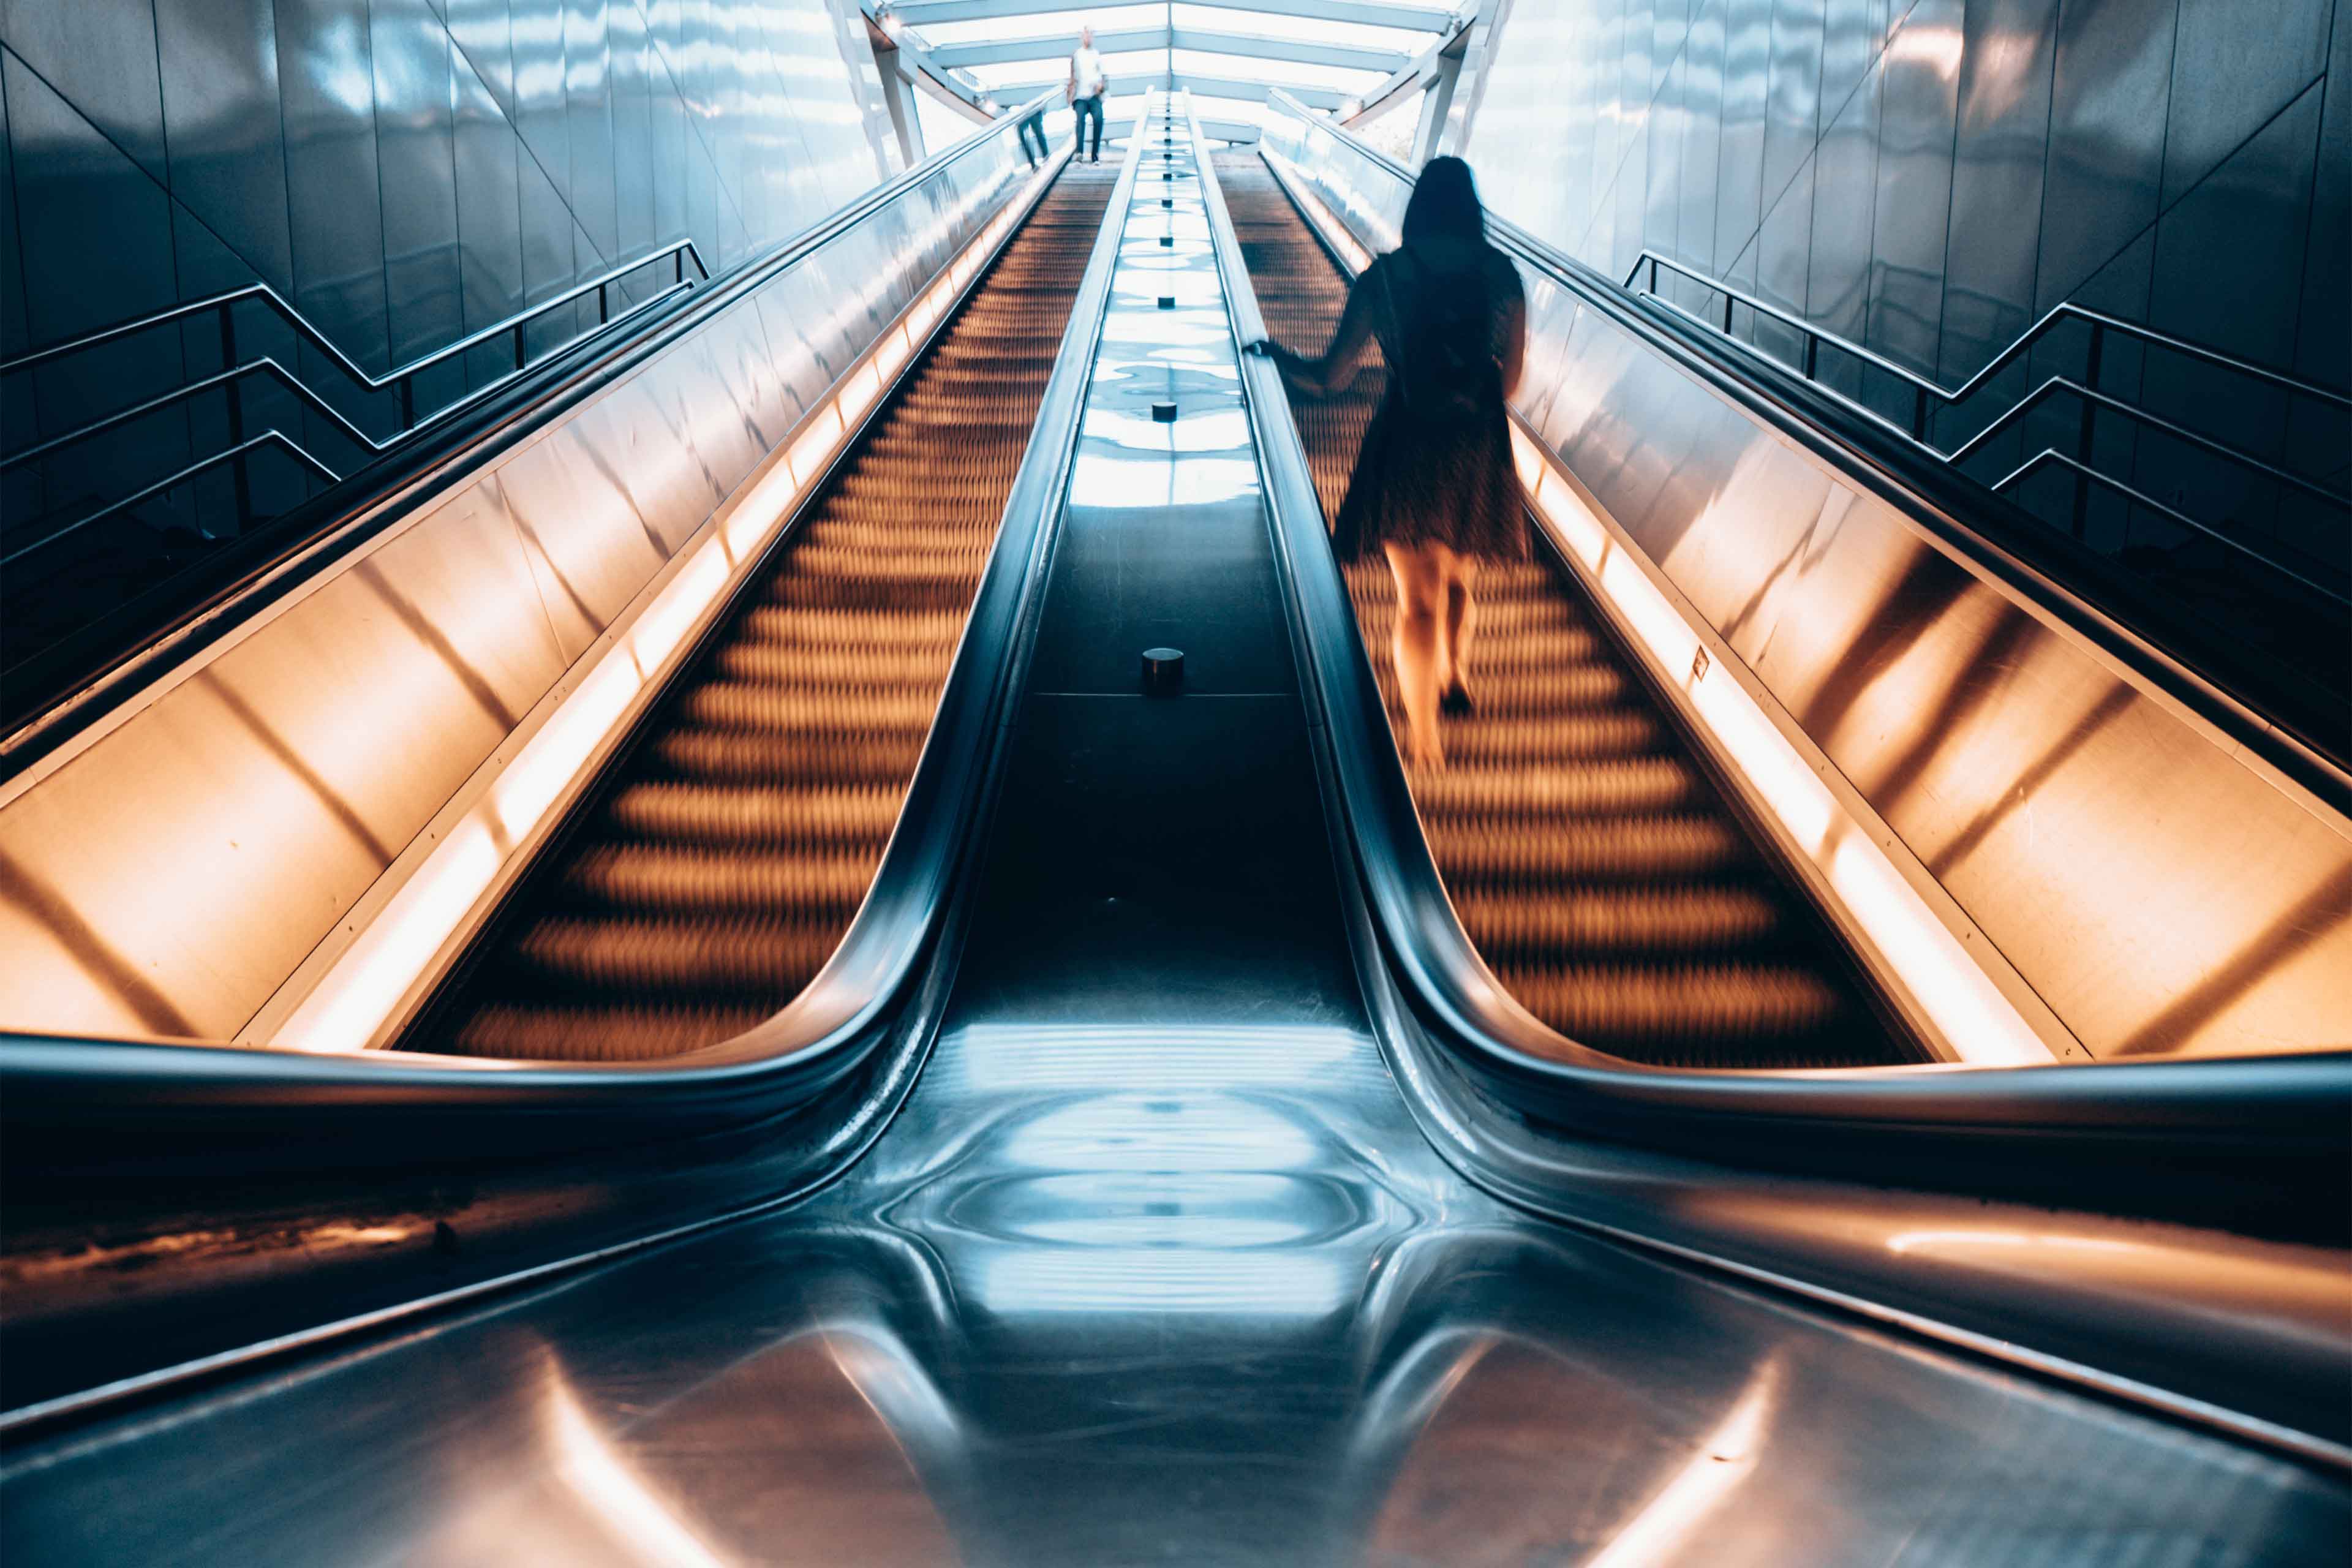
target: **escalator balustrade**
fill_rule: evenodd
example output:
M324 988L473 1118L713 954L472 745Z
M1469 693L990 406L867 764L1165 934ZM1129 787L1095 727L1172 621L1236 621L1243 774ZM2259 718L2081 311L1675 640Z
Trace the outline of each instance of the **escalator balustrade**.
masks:
M1461 923L1489 968L1521 1005L1567 1037L1612 1055L1652 1065L1705 1068L1813 1068L1893 1064L1921 1058L1876 1016L1816 912L1772 870L1560 564L1544 559L1479 569L1469 679L1475 712L1445 720L1446 768L1415 773L1411 782L1429 845ZM1312 353L1328 340L1345 303L1348 285L1269 173L1253 154L1221 154L1218 174L1267 327L1277 339ZM1328 400L1294 399L1294 411L1327 519L1336 516L1381 384L1376 344L1353 385ZM1360 631L1395 727L1403 722L1388 652L1395 610L1388 570L1372 561L1346 571Z
M509 1058L616 1060L669 1057L738 1035L772 1015L805 986L834 952L866 893L915 769L1032 427L1113 182L1108 170L1066 171L814 502L810 513L554 849L532 872L461 973L404 1042L406 1049Z

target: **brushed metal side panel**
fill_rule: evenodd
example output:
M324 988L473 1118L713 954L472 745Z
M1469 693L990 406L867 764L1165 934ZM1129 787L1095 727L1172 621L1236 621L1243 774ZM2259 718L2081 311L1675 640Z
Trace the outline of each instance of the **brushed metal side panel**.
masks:
M513 530L502 513L470 506L463 495L306 598L90 748L0 816L0 855L11 868L5 900L47 928L48 938L5 949L10 1019L75 1030L130 1026L226 1038L362 891L563 668ZM485 616L484 605L513 605L534 613Z
M1589 310L1576 313L1564 351L1550 349L1561 312L1540 310L1519 406L1533 426L2095 1057L2247 1054L2344 1046L2352 1028L2352 826L2238 759L2224 740L1936 544L1902 515ZM1398 182L1325 135L1276 125L1268 136L1368 246L1382 247L1394 229L1366 219L1393 198Z
M577 614L570 623L557 622L568 658L576 658L667 557L658 539L638 513L610 466L569 425L550 433L500 467L499 477L508 507L533 556L534 570L555 580L562 605Z

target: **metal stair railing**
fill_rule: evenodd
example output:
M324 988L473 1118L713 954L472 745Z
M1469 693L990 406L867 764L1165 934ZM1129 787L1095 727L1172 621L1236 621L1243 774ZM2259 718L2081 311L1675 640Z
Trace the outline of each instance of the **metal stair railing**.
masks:
M2343 587L2316 581L2309 572L2155 498L2089 463L2096 412L2108 412L2352 515L2352 496L2095 388L2111 334L2220 370L2340 412L2352 413L2352 396L2071 301L2061 301L1958 387L1948 387L1786 310L1651 249L1643 249L1622 286L1740 342L1733 333L1734 310L1742 307L1796 333L1801 344L1798 372L1825 393L1948 465L1958 467L2050 398L2067 395L2081 400L2077 454L2046 447L1987 486L2005 496L2033 474L2055 466L2074 478L2070 531L2079 540L2084 534L2092 489L2103 489L2147 509L2261 568L2341 605L2352 602ZM2088 327L2084 377L2053 374L1966 440L1947 450L1932 436L1935 413L1964 404L2070 321ZM1907 426L1820 377L1823 346L1899 381L1911 391L1911 416ZM1721 310L1693 310L1660 290L1661 273L1669 271L1721 299Z
M596 275L380 376L356 363L268 284L260 282L163 309L0 363L0 381L173 323L214 317L219 334L223 370L0 457L0 472L41 461L129 424L219 391L226 395L227 447L0 555L4 568L217 468L233 468L238 528L255 522L248 464L262 448L279 449L331 484L343 476L282 429L246 430L245 383L255 375L273 379L372 457L492 395L535 362L527 343L530 324L595 297L597 324L542 351L535 359L544 359L710 278L710 269L691 239L681 239ZM271 355L239 358L236 308L249 303L265 308L364 394L394 393L398 425L388 436L373 437ZM420 416L416 408L416 380L431 370L504 339L511 342L512 368ZM614 313L613 294L626 277L665 263L672 279Z

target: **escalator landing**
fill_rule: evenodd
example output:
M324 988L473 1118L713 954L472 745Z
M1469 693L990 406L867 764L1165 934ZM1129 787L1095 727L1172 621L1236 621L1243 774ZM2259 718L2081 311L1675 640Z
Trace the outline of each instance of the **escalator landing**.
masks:
M2287 1463L1780 1303L1518 1214L1469 1185L1423 1139L1369 1031L1349 963L1301 704L1285 662L1202 659L1184 696L1146 700L1113 674L1139 633L1192 650L1247 649L1272 561L1227 521L1255 505L1255 482L1211 420L1174 436L1133 410L1174 385L1212 416L1233 377L1230 342L1117 319L1209 264L1196 188L1181 182L1171 247L1160 247L1156 193L1132 216L1062 552L953 1001L930 1061L898 1119L866 1158L814 1199L379 1342L14 1452L0 1475L0 1542L27 1561L1213 1563L1654 1562L1858 1563L2107 1560L2158 1541L2198 1561L2329 1561L2351 1523L2341 1491ZM1200 550L1165 549L1177 470L1198 457L1227 462L1202 500Z

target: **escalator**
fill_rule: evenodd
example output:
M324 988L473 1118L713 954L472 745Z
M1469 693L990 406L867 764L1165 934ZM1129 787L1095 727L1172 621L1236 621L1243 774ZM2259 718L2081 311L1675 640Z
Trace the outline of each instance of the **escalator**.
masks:
M1167 195L1119 203L1090 269L1109 300L1074 420L1061 547L1042 551L1034 664L1017 658L994 807L951 896L961 919L934 968L942 995L906 1085L818 1182L766 1180L760 1161L791 1132L763 1122L723 1152L727 1197L662 1236L578 1253L462 1295L420 1268L398 1311L349 1319L35 1427L0 1426L0 1550L15 1561L1267 1563L1609 1561L1815 1561L2099 1559L2159 1532L2245 1560L2328 1562L2348 1513L2341 1477L2202 1414L1969 1339L1857 1293L1804 1300L1801 1282L1552 1216L1444 1155L1351 942L1349 900L1327 838L1307 671L1285 656L1272 510L1227 405L1242 365L1217 289L1235 270L1202 236L1213 201L1163 117ZM1003 484L961 524L983 442L938 460L934 412L1010 444L1034 330L1058 334L1055 229L1091 230L1109 186L1072 170L704 651L415 1039L512 1052L527 1029L576 1054L707 1037L791 992L792 945L848 920L923 733L890 710L929 703L971 584ZM1742 1172L1722 1196L1931 1269L1939 1290L1969 1280L1967 1243L2021 1222L1970 1197L1814 1195ZM2128 1256L2141 1280L2167 1257L2126 1226L2038 1210L2035 1234L2059 1260ZM1176 696L1137 690L1132 650L1142 630L1202 653ZM659 1179L664 1154L615 1148L583 1183L621 1191ZM1572 1185L1599 1205L1640 1151L1590 1148ZM1495 596L1569 630L1530 641L1576 652L1568 599ZM460 1267L483 1243L465 1215L433 1242L435 1269ZM725 942L764 946L746 984L707 956ZM556 973L551 956L593 930L612 957ZM1639 1168L1654 1207L1674 1210L1672 1164ZM1223 498L1171 528L1167 492ZM396 1226L375 1193L345 1230ZM1489 668L1490 712L1525 677ZM1068 377L1056 376L1039 424L1055 430ZM922 822L927 759L905 825Z
M1922 1060L1919 1051L1884 1022L1818 915L1774 870L1638 676L1538 529L1538 560L1481 569L1469 681L1475 712L1444 721L1448 766L1412 777L1428 845L1465 930L1509 994L1553 1029L1595 1049L1649 1065L1696 1068L1820 1068L1887 1065ZM1278 340L1312 353L1328 342L1345 304L1348 285L1272 175L1253 153L1225 153L1216 167L1267 327ZM1294 399L1294 411L1327 519L1336 515L1381 386L1377 346L1351 387L1327 400ZM1402 721L1388 654L1395 600L1386 567L1366 561L1346 572L1359 626L1394 725Z
M830 957L864 898L897 820L992 543L1114 180L1101 169L1067 170L826 485L763 579L755 584L554 851L542 858L467 967L403 1043L406 1049L509 1059L636 1060L674 1056L747 1031L798 994Z

